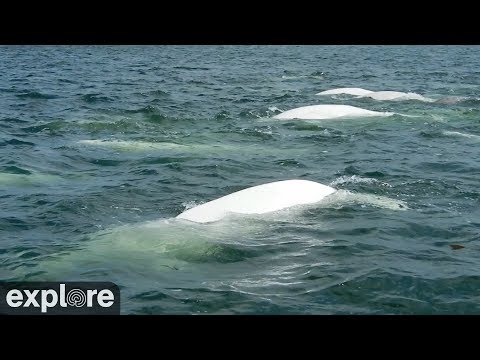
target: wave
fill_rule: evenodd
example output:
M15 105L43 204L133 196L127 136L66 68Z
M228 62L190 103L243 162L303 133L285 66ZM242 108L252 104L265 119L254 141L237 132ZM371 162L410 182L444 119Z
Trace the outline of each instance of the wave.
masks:
M97 93L95 94L88 94L81 96L81 99L86 102L88 103L105 102L112 102L116 100L112 98L107 96L103 96L102 94Z
M471 134L467 133L464 133L456 131L443 131L442 134L446 136L450 136L461 137L476 140L480 140L480 135Z
M354 193L347 190L338 190L328 197L318 205L322 206L336 206L353 205L370 206L392 210L398 210L402 211L410 209L405 201L393 199L388 197L378 195L361 193Z
M161 96L161 97L165 96L169 96L170 94L166 91L158 89L157 90L153 90L148 92L148 94L157 96Z
M0 146L12 145L21 146L34 146L35 144L31 142L24 141L13 138L11 139L0 143Z
M6 117L8 118L4 118L0 119L0 122L13 123L28 123L28 121L27 120L23 120L18 118L10 117Z
M175 69L190 70L210 70L210 68L204 67L198 67L182 66L176 66L172 67Z
M15 95L20 98L35 99L51 99L58 98L58 95L46 94L34 91L29 91L24 93L18 94Z
M17 166L11 165L13 166L7 166L2 169L5 171L5 172L14 174L31 175L32 173L33 172Z
M182 205L184 209L183 211L185 211L198 206L202 204L204 202L188 201L186 202L184 202L180 205Z
M480 98L476 97L456 96L448 96L435 100L435 104L453 105L455 104L476 105L480 102Z
M65 122L63 121L51 121L53 122L49 122L42 124L24 127L21 130L27 133L40 133L45 132L54 133L61 129L65 126Z
M170 151L195 154L202 153L211 153L216 154L224 152L252 152L257 155L259 151L268 151L268 148L265 148L258 145L252 145L246 146L240 143L238 145L234 144L217 143L203 144L181 144L170 142L155 142L128 140L112 140L90 139L80 140L76 142L78 145L85 146L102 147L124 152L143 152L160 151L158 152ZM279 151L275 149L271 151Z
M60 176L56 175L45 174L35 173L23 173L25 172L20 173L16 171L17 173L4 172L0 172L0 185L7 186L23 187L26 186L34 186L40 184L46 184L63 180Z
M287 81L292 80L309 79L313 79L320 80L324 79L326 74L325 73L320 71L316 71L308 75L283 75L282 74L281 79Z
M270 126L249 128L232 127L228 127L214 132L220 134L238 134L244 136L252 137L257 138L264 140L273 139L276 135Z
M188 149L188 146L178 144L169 142L157 142L135 141L109 140L90 139L92 140L81 140L77 142L78 144L96 146L111 148L116 150L123 151L141 151L158 150L181 149Z

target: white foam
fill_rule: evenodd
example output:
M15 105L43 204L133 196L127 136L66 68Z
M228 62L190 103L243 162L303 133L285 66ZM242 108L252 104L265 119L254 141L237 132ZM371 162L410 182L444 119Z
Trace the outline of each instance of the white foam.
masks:
M201 205L194 201L190 201L182 203L182 206L184 206L185 210L188 210L197 206Z
M277 112L277 111L281 112L284 111L275 106L271 106L273 107L269 107L268 110L273 112Z
M395 113L389 112L380 112L372 111L348 105L313 105L292 109L284 112L273 117L274 119L283 120L291 120L295 119L310 120L317 120L341 118L365 117L382 116L390 116Z
M358 183L375 184L379 184L379 185L387 187L391 187L391 185L387 183L385 183L373 178L365 178L357 175L354 175L350 176L342 176L338 178L331 183L329 185L333 187L339 185L351 183Z
M402 200L398 200L383 196L371 194L355 193L345 190L338 190L333 194L320 203L324 206L351 204L366 205L393 210L398 210L403 211L409 209L406 203Z

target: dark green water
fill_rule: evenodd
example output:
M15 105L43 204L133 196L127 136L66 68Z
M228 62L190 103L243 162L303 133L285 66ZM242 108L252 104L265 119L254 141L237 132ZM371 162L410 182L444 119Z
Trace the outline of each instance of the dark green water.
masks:
M0 47L0 280L83 280L114 281L122 288L122 313L149 314L455 314L480 313L480 194L478 190L480 171L480 47L438 46L371 47L347 46L178 46L52 47ZM185 209L247 187L268 182L295 178L311 180L365 196L382 195L409 208L400 212L388 203L330 201L301 211L286 211L261 217L233 218L205 226L171 219ZM281 111L312 104L346 104L377 111L390 111L415 117L403 116L317 121L279 121L270 118ZM413 92L436 99L448 96L466 97L450 104L315 96L318 91L346 87ZM464 248L453 251L451 244L463 244Z

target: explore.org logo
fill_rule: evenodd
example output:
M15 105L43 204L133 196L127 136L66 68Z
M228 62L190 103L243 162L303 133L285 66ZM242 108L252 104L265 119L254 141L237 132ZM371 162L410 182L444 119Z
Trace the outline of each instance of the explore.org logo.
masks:
M118 315L120 312L120 292L118 286L110 282L0 282L0 314L11 315L19 314L28 315L76 315Z

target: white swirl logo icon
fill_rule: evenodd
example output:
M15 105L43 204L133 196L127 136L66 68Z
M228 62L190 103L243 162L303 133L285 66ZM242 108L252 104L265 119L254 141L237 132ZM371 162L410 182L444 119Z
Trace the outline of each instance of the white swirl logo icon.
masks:
M77 307L81 307L85 305L86 301L86 296L84 292L82 290L78 289L71 289L67 294L67 296L66 301L68 305Z

